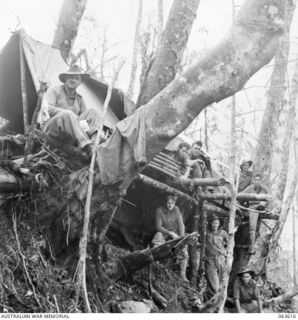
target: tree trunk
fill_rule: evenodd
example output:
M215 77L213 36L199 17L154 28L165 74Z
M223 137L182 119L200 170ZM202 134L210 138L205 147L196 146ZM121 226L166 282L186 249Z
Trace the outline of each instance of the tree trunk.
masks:
M185 129L196 116L207 106L213 102L217 102L233 94L242 88L248 79L265 64L270 61L277 47L279 37L282 31L284 10L284 3L276 0L246 0L229 35L210 52L206 57L199 61L172 83L140 110L145 112L146 134L146 157L149 162L178 134ZM87 169L85 168L66 177L63 186L64 194L59 187L51 189L42 201L39 219L52 222L52 241L59 252L66 249L65 232L62 224L64 217L70 216L71 220L67 236L68 244L77 240L81 230L82 217L81 210L86 198L87 188ZM90 215L92 223L99 235L109 222L119 196L119 184L102 186L99 175L97 172L94 181L94 190ZM125 156L125 166L121 168L123 175L122 187L126 188L143 168L137 166L132 150L125 144L122 149ZM109 139L106 143L108 145L113 139ZM53 203L53 193L55 197L55 203ZM108 163L111 159L105 159Z
M293 274L294 290L298 291L297 275L296 274L297 268L296 249L296 218L297 206L298 198L296 195L295 199L296 203L295 204L292 208L292 223L293 241Z
M159 46L160 45L163 31L164 18L163 7L163 0L158 0L158 15L157 32L157 46Z
M52 46L59 49L64 60L67 62L74 44L75 39L77 35L79 26L88 0L64 0L60 13L57 27L55 33Z
M139 106L146 104L148 102L174 79L179 67L183 56L193 23L196 17L197 10L200 0L174 0L167 22L165 29L162 36L150 70L141 89L137 104Z
M267 104L263 118L262 125L258 140L263 142L257 146L255 160L255 169L262 173L264 181L268 183L271 179L271 173L274 168L277 172L277 177L276 186L274 190L272 208L274 214L280 214L280 221L275 224L271 223L270 226L275 228L269 235L267 228L263 226L259 227L261 236L256 240L257 255L250 257L250 264L254 267L256 272L262 273L266 276L265 267L267 259L264 258L277 242L287 216L289 208L288 206L290 199L286 200L282 209L282 203L287 180L287 174L289 162L289 156L291 139L293 131L295 118L295 108L298 90L295 86L297 86L298 76L298 68L296 66L293 78L293 88L290 92L290 96L288 110L285 110L286 116L284 123L285 130L283 133L281 150L275 150L278 164L273 168L273 152L274 148L273 143L276 145L278 126L278 117L282 108L285 89L285 78L287 70L287 66L286 62L288 58L289 44L289 30L296 5L296 0L286 0L288 16L286 16L286 31L282 39L279 50L276 56L274 69L271 80L271 87ZM274 245L268 245L268 239L273 238ZM293 181L294 184L298 182Z
M127 94L130 99L131 98L133 97L135 81L137 69L137 59L140 43L140 28L142 17L142 10L143 0L139 0L139 4L138 8L137 19L135 28L135 32L133 48L133 55L132 59L131 68L130 79Z
M278 119L280 112L283 107L284 95L286 88L285 82L287 69L287 64L289 53L289 36L290 28L295 8L296 0L287 0L286 28L285 32L280 40L279 47L274 60L275 65L272 73L270 87L268 94L268 98L258 138L258 143L255 151L254 162L254 170L258 172L262 172L263 180L265 184L269 185L272 166L272 159L273 145L275 141L278 124Z

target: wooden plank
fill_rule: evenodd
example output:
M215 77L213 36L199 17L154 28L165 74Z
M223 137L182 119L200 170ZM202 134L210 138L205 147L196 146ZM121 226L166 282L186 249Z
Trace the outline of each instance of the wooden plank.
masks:
M179 170L181 166L181 164L178 164L174 161L170 160L166 157L163 156L159 154L153 159L157 159L156 158L161 160L164 161L164 162L169 164L175 168Z
M166 158L171 161L178 165L179 166L183 165L182 164L181 162L177 160L162 152L160 152L159 155Z
M176 174L175 176L172 172L170 172L163 168L151 162L150 162L148 166L149 167L153 168L162 172L174 178L176 178Z
M175 167L168 163L166 163L161 160L157 158L154 158L153 161L153 163L157 163L158 164L164 168L166 168L173 172L176 172L177 175L180 170L178 169L180 168Z

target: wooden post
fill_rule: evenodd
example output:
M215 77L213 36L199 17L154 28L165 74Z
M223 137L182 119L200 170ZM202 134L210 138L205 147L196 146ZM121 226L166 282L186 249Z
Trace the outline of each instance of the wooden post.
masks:
M190 257L189 261L190 269L190 282L193 287L196 287L197 280L198 264L198 240L195 241L195 242L190 245ZM193 221L192 228L191 232L198 232L199 226L199 221L201 213L202 207L202 202L198 202L200 203L194 208Z
M20 39L19 43L20 63L21 86L21 90L23 109L23 113L24 131L25 135L28 134L29 130L29 121L28 108L28 104L26 88L26 62L21 39Z
M200 239L201 248L200 253L200 261L199 266L200 280L200 284L203 278L205 269L205 249L206 243L207 223L207 211L204 205L204 201L202 204L201 215L201 227L200 232L201 230Z
M24 164L26 167L28 156L32 151L33 147L33 141L34 131L37 127L37 123L36 125L38 113L41 107L42 102L45 91L46 91L47 85L45 82L40 82L40 87L37 94L37 102L32 116L31 123L31 124L28 131L28 136L26 140L25 148L24 153Z

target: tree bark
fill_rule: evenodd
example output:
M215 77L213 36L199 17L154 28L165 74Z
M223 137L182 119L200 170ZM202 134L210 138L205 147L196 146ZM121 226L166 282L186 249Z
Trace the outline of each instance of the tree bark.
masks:
M142 107L145 113L146 131L146 157L149 162L177 135L186 128L195 117L207 106L216 101L217 102L233 94L242 88L248 79L266 63L270 61L277 47L279 37L283 30L284 20L284 3L278 0L247 0L243 6L236 21L227 37L223 40L204 58L195 64L150 101L147 105ZM67 176L63 187L65 191L63 195L59 189L49 191L49 198L43 198L41 220L46 216L47 221L51 215L54 223L52 239L59 251L65 249L65 236L60 238L56 235L58 226L62 224L63 218L69 214L73 219L68 236L68 242L77 240L81 225L82 218L81 213L82 205L86 198L87 189L86 168ZM99 234L109 222L119 195L119 185L103 186L98 173L94 181L94 194L92 198L91 219L96 226ZM131 149L127 146L123 152L127 155L125 165L122 169L124 174L124 180L121 187L128 187L134 177L141 172L143 168L138 168ZM50 195L56 193L55 206Z
M298 69L296 66L293 81L294 88L290 92L290 97L288 109L284 111L286 118L284 125L285 130L283 133L281 150L277 150L273 143L276 145L278 127L278 116L280 116L280 110L283 109L283 100L285 89L285 78L287 70L287 63L289 48L289 30L296 5L296 0L287 0L286 21L286 31L282 38L279 50L276 56L274 70L272 75L268 101L263 118L262 126L260 132L258 140L263 142L257 146L255 158L255 170L262 172L263 180L267 183L271 182L271 174L273 167L273 150L275 150L278 165L275 166L277 171L276 187L274 189L272 206L273 214L280 214L280 219L275 225L271 234L266 234L268 229L261 225L260 233L261 235L256 242L257 254L249 259L252 267L260 273L266 275L265 268L267 259L263 259L268 255L269 250L276 245L288 213L288 208L289 198L283 205L282 203L287 180L287 175L289 160L290 144L294 126L295 112L295 108L298 91L296 87L298 79ZM268 245L269 238L273 240L273 245Z
M158 0L158 15L157 32L157 43L158 47L160 45L163 31L164 18L163 7L163 0Z
M167 22L165 29L162 34L162 36L150 70L143 84L137 103L138 106L144 105L149 101L172 81L175 77L181 62L195 17L200 0L174 0Z
M79 26L88 0L64 0L61 9L58 21L58 24L55 33L52 45L56 48L59 49L64 60L67 62L71 52L76 37L78 32Z
M133 97L135 81L137 69L137 59L140 43L140 28L142 17L142 10L143 0L139 0L137 19L135 28L135 32L133 48L133 55L132 59L131 68L130 79L127 94L130 99L131 98Z
M263 180L265 184L269 185L272 166L272 156L274 143L276 138L276 134L278 125L278 119L280 112L283 107L284 95L286 88L285 82L287 69L287 64L289 53L289 36L290 28L294 12L295 12L295 6L296 0L287 0L287 13L285 24L286 22L286 30L280 40L279 47L274 60L275 65L272 73L270 87L268 94L268 98L258 138L258 143L255 151L254 162L254 170L257 172L262 172Z

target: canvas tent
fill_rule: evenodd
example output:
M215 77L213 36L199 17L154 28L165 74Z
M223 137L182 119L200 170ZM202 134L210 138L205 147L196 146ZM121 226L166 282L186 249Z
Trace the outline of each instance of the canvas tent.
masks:
M9 121L11 128L18 133L24 133L23 107L21 89L21 75L20 60L23 53L25 60L25 85L27 97L29 122L33 113L37 99L37 92L40 86L40 80L45 80L50 86L61 84L57 76L68 69L67 65L60 55L60 51L48 45L35 40L28 36L24 30L20 30L15 32L0 53L0 117ZM114 88L107 113L105 118L104 125L109 128L114 129L117 122L125 117L134 107L133 102L128 99L121 91ZM91 78L88 82L84 83L78 88L78 92L83 96L86 102L87 108L95 108L101 111L107 92L108 85Z

